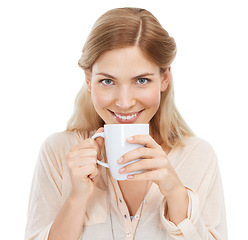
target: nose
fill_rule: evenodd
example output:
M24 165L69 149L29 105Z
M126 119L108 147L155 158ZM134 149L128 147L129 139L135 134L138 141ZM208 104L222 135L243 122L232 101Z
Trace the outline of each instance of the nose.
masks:
M136 103L136 100L133 94L133 90L128 87L123 87L118 90L120 91L117 91L116 102L116 106L117 106L123 110L128 110L132 108Z

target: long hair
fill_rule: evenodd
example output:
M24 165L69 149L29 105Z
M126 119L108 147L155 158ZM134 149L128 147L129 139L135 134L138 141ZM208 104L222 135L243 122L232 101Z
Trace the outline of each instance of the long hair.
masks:
M157 19L147 10L138 8L118 8L109 11L104 14L96 21L82 50L82 54L78 64L85 72L91 72L93 65L102 54L113 49L135 46L139 47L145 56L160 67L161 72L165 72L170 66L176 55L176 44L174 40L161 25ZM172 75L171 74L169 84L166 90L161 93L161 98L160 107L150 122L150 126L152 133L162 140L166 145L171 147L178 144L183 144L184 136L190 136L194 134L185 122L175 106L174 99L174 91ZM96 130L104 125L104 122L96 112L93 105L90 94L87 90L86 83L80 90L76 98L74 111L72 116L67 125L67 131L79 130L84 136L89 137L91 132Z

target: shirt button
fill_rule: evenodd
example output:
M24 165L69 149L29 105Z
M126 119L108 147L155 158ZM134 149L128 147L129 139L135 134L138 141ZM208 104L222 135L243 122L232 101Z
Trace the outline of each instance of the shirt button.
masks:
M122 204L122 200L120 199L119 200Z
M131 236L131 232L129 231L127 231L126 234L127 237L130 237Z
M140 216L139 215L135 215L134 219L135 218L137 220L141 219L140 218Z
M144 204L148 204L150 202L148 200L144 200Z

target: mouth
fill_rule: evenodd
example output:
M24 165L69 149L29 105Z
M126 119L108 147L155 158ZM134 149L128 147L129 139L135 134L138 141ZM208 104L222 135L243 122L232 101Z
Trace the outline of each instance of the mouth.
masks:
M119 123L132 123L136 121L137 121L137 120L142 112L144 111L144 109L142 110L137 112L123 113L117 113L110 110L109 111Z

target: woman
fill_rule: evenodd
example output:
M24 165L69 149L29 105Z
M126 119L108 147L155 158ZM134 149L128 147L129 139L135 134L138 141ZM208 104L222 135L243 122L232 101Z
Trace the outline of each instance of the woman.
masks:
M227 239L225 212L222 187L216 156L210 145L195 136L186 124L177 110L174 103L172 75L170 66L176 54L176 44L153 15L144 9L123 8L110 10L97 20L82 51L79 65L85 72L86 82L77 96L74 113L68 124L66 131L52 135L43 144L35 172L31 192L26 233L26 239L52 240L105 239L183 239L192 240ZM118 123L150 123L150 136L134 136L126 141L145 145L145 147L129 152L117 161L121 164L140 158L141 160L118 170L121 174L143 169L143 173L134 175L130 174L127 181L117 181L112 178L107 170L96 164L96 160L106 161L102 138L94 140L90 138L94 133L103 131L103 125Z

